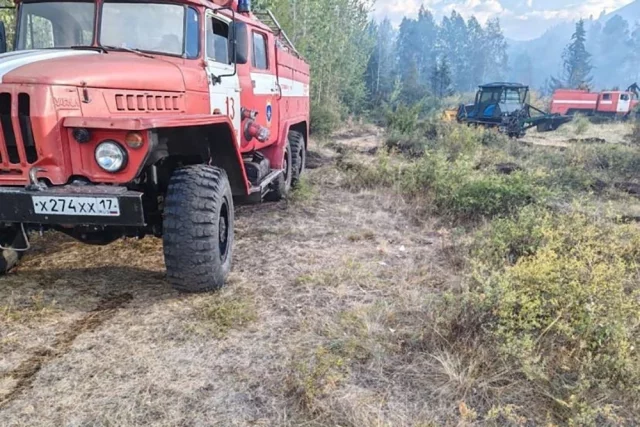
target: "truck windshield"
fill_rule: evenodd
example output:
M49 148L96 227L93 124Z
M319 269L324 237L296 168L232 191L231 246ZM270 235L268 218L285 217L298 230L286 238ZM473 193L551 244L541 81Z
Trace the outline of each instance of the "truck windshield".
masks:
M179 55L183 54L184 41L185 9L182 5L166 4L104 2L102 10L99 43L104 46L108 46Z
M49 2L23 3L20 7L19 31L16 45L19 50L29 49L60 48L81 45L90 45L93 39L94 17L95 4L91 2Z
M504 113L511 113L515 111L520 110L525 100L526 91L522 89L505 88L502 93L500 104L501 111Z

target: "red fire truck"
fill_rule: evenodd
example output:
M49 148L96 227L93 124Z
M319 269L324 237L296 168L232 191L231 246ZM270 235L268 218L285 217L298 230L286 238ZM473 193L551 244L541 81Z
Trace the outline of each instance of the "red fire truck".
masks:
M253 14L248 1L171 0L154 2L133 0L18 0L14 50L0 55L0 274L7 272L29 246L29 230L54 229L90 244L107 244L123 236L139 237L149 234L162 237L168 279L177 290L192 292L212 290L223 285L231 267L234 238L234 203L282 199L304 172L309 123L309 68L270 12ZM7 51L4 23L0 27L0 50Z
M552 97L550 110L552 114L569 115L582 114L588 116L598 116L614 118L623 118L628 116L634 109L638 103L637 93L632 90L633 86L625 91L613 91L593 92L586 90L559 89L554 92Z

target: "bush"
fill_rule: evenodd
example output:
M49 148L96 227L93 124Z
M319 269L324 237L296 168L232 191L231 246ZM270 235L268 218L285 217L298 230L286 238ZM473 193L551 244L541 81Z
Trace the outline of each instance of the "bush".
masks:
M585 117L580 115L577 115L573 118L572 123L575 134L580 135L582 135L586 133L589 129L591 125L588 118Z
M471 311L482 313L483 346L497 348L498 356L524 376L543 402L549 403L556 421L577 425L594 425L605 416L612 418L640 413L640 355L637 351L640 345L639 315L640 288L637 281L637 266L640 259L640 231L635 226L619 225L592 220L580 214L558 215L528 207L515 218L495 221L483 234L473 256L475 286L470 294Z
M522 207L532 203L538 198L539 190L528 174L517 172L510 175L503 175L491 174L472 176L465 180L456 182L447 180L438 182L436 188L435 203L441 214L451 215L460 220L471 220L512 214Z
M386 152L379 150L373 163L367 164L352 160L349 156L345 156L339 159L337 165L346 175L345 184L348 188L359 190L383 187L392 188L396 186L401 180L407 169L403 164L393 161L392 157Z
M631 132L628 138L633 145L638 146L640 145L640 120L636 119L633 123Z
M385 145L388 150L401 152L409 157L416 158L420 157L425 153L426 147L426 140L420 135L418 133L406 134L396 131L390 131L385 141Z
M411 126L413 130L409 132L403 132L398 129L390 131L386 141L386 148L399 151L410 157L419 157L428 151L437 151L445 153L452 161L462 155L474 155L481 145L487 145L498 140L489 135L489 131L477 130L464 125L453 123L444 122L440 120L425 120Z
M401 104L397 106L395 110L387 113L387 129L392 132L398 132L402 134L409 134L415 132L418 126L418 121L421 107L420 103L410 107Z
M334 107L330 105L322 105L315 103L311 106L310 128L310 132L321 137L326 137L335 131L340 125L341 119L340 112Z

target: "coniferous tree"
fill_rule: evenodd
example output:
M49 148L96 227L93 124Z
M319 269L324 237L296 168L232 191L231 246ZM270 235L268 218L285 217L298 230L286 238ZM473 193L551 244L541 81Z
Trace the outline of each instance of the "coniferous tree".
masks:
M586 49L586 33L584 20L580 20L576 25L576 30L572 36L570 44L566 47L562 57L563 59L563 75L559 78L551 77L551 89L555 89L560 87L573 88L577 88L589 86L592 80L591 72L592 72L591 54Z
M395 37L393 28L389 20L385 19L378 25L373 24L370 26L371 36L376 42L370 57L367 69L366 78L367 89L370 96L370 101L375 104L388 101L394 89L395 81Z
M437 25L433 16L428 10L421 6L416 23L416 32L419 46L416 57L418 68L420 81L424 84L428 83L430 68L435 61L437 56L436 47L438 30Z
M630 35L629 23L619 15L615 15L605 23L600 35L599 42L597 60L595 65L600 69L606 70L606 75L600 74L599 83L607 88L616 85L624 84L632 70L629 67L632 57L629 47Z
M467 25L468 29L469 45L470 48L468 53L470 61L470 74L468 77L470 90L485 82L485 78L487 63L487 49L485 31L476 18L473 15L468 21Z
M431 73L431 90L434 95L439 98L442 98L446 96L450 96L453 92L451 86L452 82L451 71L449 64L446 58L442 58L441 60L434 63Z
M426 87L421 81L417 63L414 58L407 66L406 76L402 82L402 89L400 95L400 101L405 104L412 105L419 103L425 98L428 92Z
M501 29L499 19L495 18L488 21L486 25L485 34L486 64L486 79L493 81L500 81L505 79L508 69L507 43Z

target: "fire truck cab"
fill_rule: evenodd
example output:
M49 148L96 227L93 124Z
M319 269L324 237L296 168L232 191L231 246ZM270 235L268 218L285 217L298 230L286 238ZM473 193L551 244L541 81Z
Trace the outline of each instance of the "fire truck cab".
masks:
M123 236L140 237L149 234L162 237L168 279L177 290L191 292L208 291L221 287L230 271L234 239L234 203L282 199L304 172L309 125L309 68L270 12L254 15L247 0L170 0L166 1L108 0L17 1L14 50L0 55L0 275L12 268L29 245L29 230L55 229L88 244L107 244ZM4 23L0 27L0 51L7 52Z

